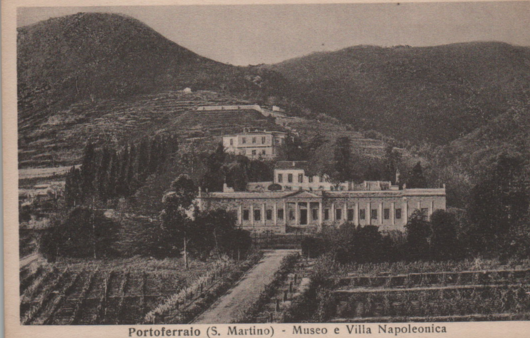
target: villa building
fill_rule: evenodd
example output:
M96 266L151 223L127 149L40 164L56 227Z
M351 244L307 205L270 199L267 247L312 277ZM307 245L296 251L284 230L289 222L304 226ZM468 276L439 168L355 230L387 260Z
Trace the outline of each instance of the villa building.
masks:
M304 168L307 164L303 162L278 162L274 175L274 181L251 183L246 192L235 192L227 189L223 192L200 193L197 199L199 210L224 209L234 212L237 216L237 224L244 229L256 232L270 231L281 233L297 230L308 231L320 231L327 226L338 226L346 222L351 222L357 225L376 225L383 231L403 231L408 219L416 209L420 211L428 219L436 209L446 210L446 188L422 189L407 189L405 185L402 189L387 182L376 181L359 184L348 182L333 184L326 177L316 176L307 176ZM268 190L274 183L275 189Z

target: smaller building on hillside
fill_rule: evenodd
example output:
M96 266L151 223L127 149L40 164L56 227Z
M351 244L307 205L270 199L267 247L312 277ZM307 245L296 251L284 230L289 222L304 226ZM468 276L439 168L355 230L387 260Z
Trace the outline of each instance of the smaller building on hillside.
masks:
M285 132L273 131L256 131L254 132L245 132L237 134L223 136L223 145L227 152L229 153L247 156L252 159L256 159L260 158L265 159L275 159L279 154L280 145L284 144L287 135Z

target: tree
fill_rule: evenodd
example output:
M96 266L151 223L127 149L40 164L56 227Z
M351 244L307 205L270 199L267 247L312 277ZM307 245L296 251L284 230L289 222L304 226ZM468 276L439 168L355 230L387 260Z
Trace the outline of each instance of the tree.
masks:
M82 164L81 171L81 185L84 198L90 197L94 192L94 181L96 176L97 170L95 146L90 140L85 147Z
M96 179L94 185L97 191L99 199L103 202L106 202L109 197L108 193L109 187L109 168L111 164L111 156L112 156L110 151L107 147L103 147L99 164L97 167L96 175Z
M351 141L349 137L339 137L336 141L335 145L334 154L334 170L332 175L332 179L337 182L344 182L349 181L353 179L352 170L351 172L352 164L352 156Z
M254 182L273 181L273 170L268 164L263 161L257 160L251 160L248 167L248 171L247 175L250 182Z
M391 181L394 185L396 182L396 173L399 167L401 160L401 153L394 149L392 145L388 145L385 149L385 155L383 160L384 162L384 170L383 179L387 181Z
M497 252L503 245L503 238L509 232L511 227L524 217L528 213L529 197L526 189L527 175L524 169L524 162L522 158L501 154L497 159L494 169L471 190L471 199L468 208L469 215L472 225L473 236L471 245L478 253L486 249L490 252Z
M431 225L432 231L431 242L430 242L432 257L439 260L445 260L457 258L462 253L460 244L457 238L457 221L455 215L449 213L443 210L435 210L431 216Z
M193 222L193 228L192 237L190 243L190 250L195 256L201 259L205 259L213 252L217 254L229 253L232 249L233 242L232 235L234 234L236 221L235 215L224 210L219 209L198 213Z
M226 152L221 142L219 144L215 152L211 154L207 157L206 162L207 171L204 175L201 181L201 186L209 191L223 191L224 177L223 167L226 156Z
M187 174L182 174L171 183L171 189L175 194L175 200L170 203L176 204L178 208L187 209L191 206L197 194L197 188L194 182Z
M502 241L503 245L501 249L500 255L501 259L515 258L520 259L526 259L530 258L530 214L528 214L522 218L510 227L510 230L504 236Z
M280 156L279 156L282 160L291 161L304 161L308 159L308 154L301 139L298 137L288 136L290 137L286 137L283 143L280 147Z
M423 173L423 169L419 160L417 163L412 169L409 176L407 183L407 188L427 188L427 182L425 177Z
M377 226L356 226L352 223L345 223L338 229L329 229L324 231L320 236L324 244L325 250L332 253L334 260L341 264L345 264L355 262L359 263L376 262L387 256L385 250L383 238ZM323 250L321 247L316 250ZM306 241L305 245L309 244Z
M80 205L83 201L82 179L81 175L81 171L73 166L70 170L66 176L65 181L65 194L64 192L65 200L65 204L67 208L71 208Z
M425 220L425 215L419 210L415 210L405 226L407 239L407 255L410 260L416 260L428 258L429 254L429 238L431 235L430 223Z
M70 211L64 220L58 220L57 224L51 227L44 232L41 238L39 248L40 252L47 258L54 258L58 256L71 257L88 257L99 258L113 255L115 253L113 249L116 241L119 227L116 223L105 217L101 211L89 209L84 207L76 207Z

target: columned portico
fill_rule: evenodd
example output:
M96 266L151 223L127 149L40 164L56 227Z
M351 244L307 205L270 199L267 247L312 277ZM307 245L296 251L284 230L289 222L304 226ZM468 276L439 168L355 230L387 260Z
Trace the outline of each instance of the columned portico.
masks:
M400 228L407 223L409 213L417 208L422 208L429 217L437 209L445 210L445 189L431 189L424 192L411 192L402 190L390 191L357 191L345 192L301 191L255 192L209 193L201 194L200 199L197 204L204 210L224 209L233 212L237 218L237 224L245 229L259 232L264 231L287 232L289 224L292 228L304 229L321 230L324 225L337 226L345 222L353 222L357 225L369 225L386 226L396 226Z

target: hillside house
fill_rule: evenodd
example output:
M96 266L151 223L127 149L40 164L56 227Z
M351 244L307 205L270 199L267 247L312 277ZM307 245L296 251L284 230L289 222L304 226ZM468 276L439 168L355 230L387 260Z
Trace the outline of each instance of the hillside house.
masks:
M260 158L265 159L273 159L278 156L281 145L284 144L287 135L285 132L271 131L259 131L257 132L245 132L237 134L223 136L223 145L228 154L229 153L247 156L252 159L256 159Z

